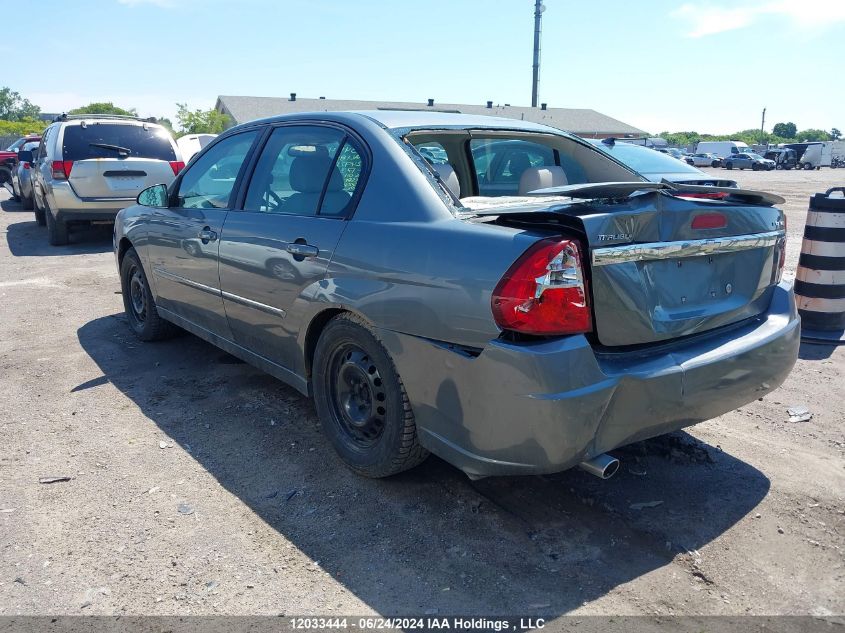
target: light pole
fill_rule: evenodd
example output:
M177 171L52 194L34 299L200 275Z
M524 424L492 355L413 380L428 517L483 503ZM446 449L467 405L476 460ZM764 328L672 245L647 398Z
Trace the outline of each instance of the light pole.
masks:
M545 10L545 6L542 4L542 0L535 0L534 21L534 39L533 62L532 95L532 107L537 107L539 98L539 81L540 59L540 46L541 32L542 14Z
M762 145L764 141L765 135L764 129L765 123L766 108L764 107L763 111L762 112L761 131L760 144Z

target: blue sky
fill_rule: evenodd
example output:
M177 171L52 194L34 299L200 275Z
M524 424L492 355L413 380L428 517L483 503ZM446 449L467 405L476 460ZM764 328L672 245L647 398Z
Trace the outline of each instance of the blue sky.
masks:
M93 101L110 100L123 107L136 107L142 115L174 116L176 102L186 102L192 107L212 107L218 94L316 97L421 101L431 97L441 102L530 104L533 25L533 0L115 0L43 0L14 3L5 9L10 21L33 24L17 38L5 38L0 47L4 60L28 41L22 61L4 64L1 81L48 111L62 111ZM767 107L767 129L779 121L793 120L799 127L845 128L845 36L845 0L709 0L690 2L663 0L545 0L540 97L551 106L592 108L649 131L680 130L721 133L759 126L762 107Z

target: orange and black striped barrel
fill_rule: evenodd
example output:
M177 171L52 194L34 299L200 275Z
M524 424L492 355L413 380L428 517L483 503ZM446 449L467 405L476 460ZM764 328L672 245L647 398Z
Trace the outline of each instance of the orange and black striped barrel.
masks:
M845 329L845 187L835 187L822 194L816 194L811 198L795 285L795 293L802 322L802 330L833 331Z

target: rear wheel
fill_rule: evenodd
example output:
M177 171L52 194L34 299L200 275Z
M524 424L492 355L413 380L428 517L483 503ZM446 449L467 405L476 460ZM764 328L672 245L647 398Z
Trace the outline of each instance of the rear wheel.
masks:
M803 167L804 167L805 170L811 170L813 169L813 165L812 164L808 162L809 163L804 163Z
M726 167L728 170L732 170L733 168L733 163L729 162L727 164L726 162Z
M33 197L31 193L28 197L21 196L21 201L22 205L25 210L33 210L34 205Z
M66 222L56 219L49 209L45 209L46 223L48 231L48 240L51 245L56 246L64 245L68 244L69 238L68 227Z
M147 279L139 258L134 248L130 248L124 255L120 268L121 283L124 307L128 322L131 329L140 340L147 341L160 340L172 336L176 329L173 325L159 316Z
M402 382L386 350L365 321L353 315L343 314L330 321L322 333L316 347L313 370L314 400L324 432L345 464L354 471L367 477L386 477L411 468L423 462L429 453L418 443L414 416Z
M711 167L715 168L720 166L720 162L715 160L711 162Z

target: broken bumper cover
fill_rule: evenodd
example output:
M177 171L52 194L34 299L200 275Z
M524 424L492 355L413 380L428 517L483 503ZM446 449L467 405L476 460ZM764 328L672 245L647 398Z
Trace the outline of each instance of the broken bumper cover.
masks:
M428 449L473 476L535 474L561 471L606 451L716 417L763 396L781 384L796 362L800 340L800 324L790 283L783 282L775 289L769 311L731 328L695 337L658 350L597 354L583 336L531 343L492 342L476 357L437 342L385 330L379 332L402 377L415 414L420 442Z

